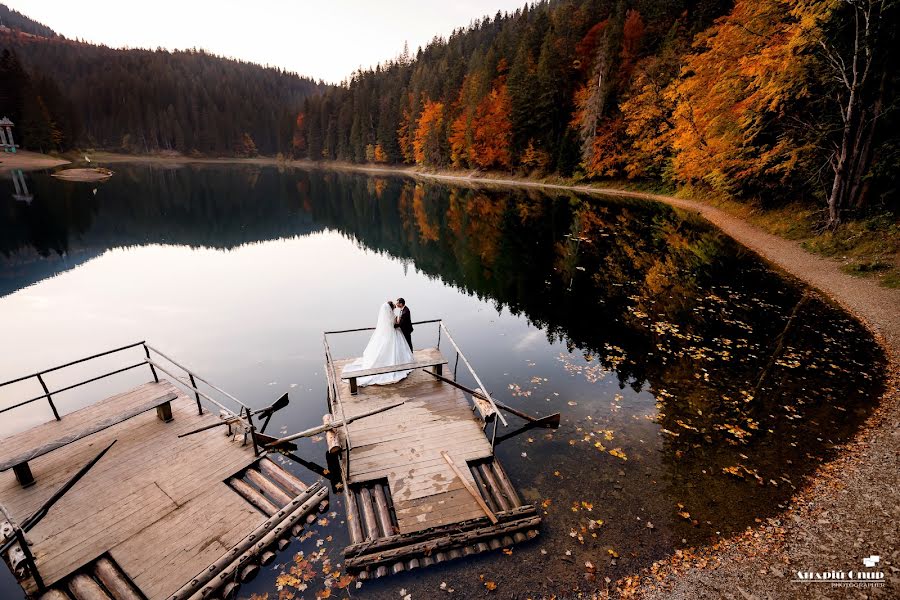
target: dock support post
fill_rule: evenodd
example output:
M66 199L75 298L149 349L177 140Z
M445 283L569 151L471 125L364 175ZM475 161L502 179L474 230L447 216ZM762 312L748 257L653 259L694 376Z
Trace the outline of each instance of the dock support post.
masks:
M357 395L358 393L357 377L351 377L349 380L350 387L350 391L351 395Z
M197 390L197 387L193 373L189 373L189 377L191 384L192 388L194 388L195 392L195 396L198 410L198 414L202 415L203 411L201 403L200 396Z
M48 388L41 374L38 374L37 377L46 395L47 399L55 418L58 422L61 418L53 402L52 397Z
M156 409L158 418L164 422L171 422L173 419L171 404L170 402L166 402L160 405Z
M152 362L150 362L150 354L148 346L147 347L146 342L143 346L145 351L146 358L150 367L155 382L159 384L159 378L155 368Z
M34 478L29 465L27 461L13 466L13 470L17 480L24 489L34 484Z

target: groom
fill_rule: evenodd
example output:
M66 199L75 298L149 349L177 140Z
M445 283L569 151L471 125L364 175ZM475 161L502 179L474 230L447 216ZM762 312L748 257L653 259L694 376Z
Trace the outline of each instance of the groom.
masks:
M397 299L396 303L401 312L395 323L395 328L399 328L407 342L411 351L412 351L413 347L411 339L411 335L413 331L410 309L406 305L404 298L401 297Z

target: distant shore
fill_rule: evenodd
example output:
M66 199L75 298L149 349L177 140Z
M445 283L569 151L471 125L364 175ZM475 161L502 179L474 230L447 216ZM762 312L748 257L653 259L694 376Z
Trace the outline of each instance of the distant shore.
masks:
M6 152L0 153L0 171L5 171L15 169L20 169L26 171L52 168L70 163L70 161L65 159L51 156L44 154L24 150L20 150L16 153Z

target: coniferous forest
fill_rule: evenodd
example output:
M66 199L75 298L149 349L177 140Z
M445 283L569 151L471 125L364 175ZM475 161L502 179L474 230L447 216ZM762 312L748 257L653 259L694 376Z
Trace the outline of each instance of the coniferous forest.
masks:
M313 158L394 163L586 177L660 181L679 186L701 186L730 197L747 197L778 203L797 198L825 199L832 226L863 205L896 203L896 186L891 175L900 162L896 89L899 74L888 52L896 42L897 11L890 2L813 0L662 1L652 0L554 0L533 4L511 14L485 18L443 40L437 39L412 57L404 55L373 70L355 73L349 83L308 99L300 119L297 152Z
M43 151L64 150L76 147L92 147L138 153L170 150L186 153L248 156L291 151L295 118L305 97L323 89L324 85L282 70L216 56L199 50L181 51L130 49L115 49L69 40L11 10L15 20L1 14L7 8L0 4L0 16L8 27L0 29L0 111L15 121L17 134L26 148Z
M170 150L189 153L248 156L258 152L302 158L501 171L533 176L556 175L592 180L611 179L693 188L735 199L751 198L773 206L803 199L827 206L826 224L832 226L870 207L896 209L897 187L891 175L900 164L900 122L895 95L899 73L888 52L896 43L897 9L891 0L543 0L509 14L485 17L412 53L408 51L372 69L355 72L341 85L327 86L275 69L212 56L201 51L120 50L16 31L0 33L2 46L3 109L27 123L28 144L43 149L82 145L135 152Z

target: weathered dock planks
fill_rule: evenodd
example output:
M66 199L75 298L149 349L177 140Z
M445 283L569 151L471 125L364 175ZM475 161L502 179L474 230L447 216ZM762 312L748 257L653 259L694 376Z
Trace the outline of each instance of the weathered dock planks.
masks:
M0 441L1 455L14 455L41 441L34 436L79 431L127 414L127 418L33 458L29 463L36 483L23 488L11 469L0 472L0 503L20 522L43 504L71 475L113 440L118 440L95 466L66 493L27 535L43 585L50 591L39 591L33 576L19 580L28 595L49 594L47 598L95 594L101 588L115 600L167 598L240 546L241 577L253 576L259 556L277 549L298 520L327 506L328 491L319 482L311 494L309 486L268 458L255 455L254 446L218 427L179 439L178 434L220 422L220 418L208 410L199 415L195 395L163 380L138 386L39 427ZM158 397L170 403L172 420L164 423L151 408ZM242 485L265 500L267 511L260 510L236 489ZM292 518L275 531L270 514L290 513ZM197 597L209 597L222 585L211 578ZM151 407L133 415L134 408Z
M344 367L355 359L332 359L326 336L326 367L331 417L335 422L378 408L394 405L391 409L355 420L340 429L342 473L346 487L344 492L351 543L347 548L347 567L356 571L361 579L378 577L500 547L536 536L540 520L533 506L524 506L501 466L494 460L491 442L485 434L485 419L493 423L496 412L487 397L476 398L492 410L476 411L452 372L434 376L435 366L449 363L437 347L414 351L415 368L406 379L392 385L355 387L342 377Z

